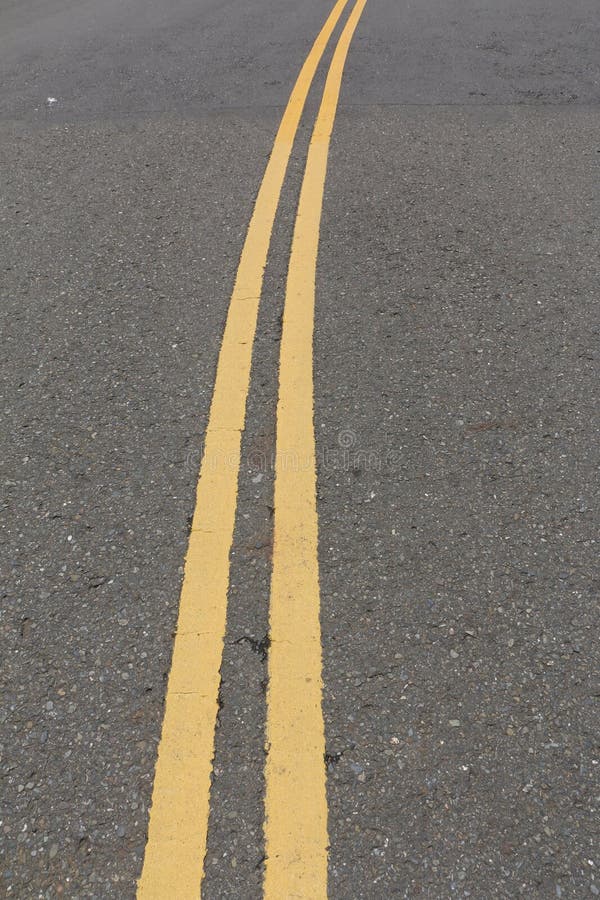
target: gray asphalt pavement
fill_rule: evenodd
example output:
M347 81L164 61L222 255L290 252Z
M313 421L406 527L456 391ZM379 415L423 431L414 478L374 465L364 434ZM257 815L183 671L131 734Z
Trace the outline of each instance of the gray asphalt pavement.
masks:
M600 12L594 0L368 2L348 58L330 157L320 243L315 334L315 377L331 898L582 898L599 895L599 506ZM0 193L1 441L0 895L9 897L130 898L140 873L194 492L223 328L242 243L282 109L330 4L172 0L0 0ZM278 214L260 314L242 464L203 897L261 897L265 691L272 528L272 478L279 341L288 252L310 128L324 73L320 72L304 118Z

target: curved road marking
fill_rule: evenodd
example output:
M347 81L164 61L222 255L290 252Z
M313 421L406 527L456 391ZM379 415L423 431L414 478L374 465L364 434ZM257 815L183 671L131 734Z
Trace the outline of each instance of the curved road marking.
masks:
M301 70L280 124L258 194L239 263L220 351L189 542L160 744L158 753L143 870L138 885L138 898L181 899L198 898L203 872L209 812L210 786L229 580L229 559L234 527L241 444L259 302L273 224L295 136L312 80L330 37L348 0L338 0L319 34Z
M295 899L318 900L327 896L327 813L324 729L322 711L322 679L315 446L313 414L313 332L317 252L329 146L348 48L367 0L358 0L348 19L333 56L309 148L296 219L288 274L281 343L277 427L273 569L271 586L266 788L266 844L265 897L269 900Z

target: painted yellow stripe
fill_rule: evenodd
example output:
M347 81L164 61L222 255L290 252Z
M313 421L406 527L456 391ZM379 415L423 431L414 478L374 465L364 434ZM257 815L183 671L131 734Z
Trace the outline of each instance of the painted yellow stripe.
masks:
M313 414L313 331L316 268L320 223L329 146L348 48L367 0L357 0L335 50L309 148L297 214L288 273L280 357L275 492L274 551L271 591L266 790L266 860L264 893L267 900L298 898L318 900L327 896L327 851L328 843L324 729L322 711L322 678L315 448Z
M144 866L138 885L138 898L186 900L199 897L206 849L210 787L229 577L229 561L235 518L241 442L260 295L274 219L297 128L316 69L330 37L348 0L338 0L315 42L301 70L284 113L260 187L241 256L220 351L186 563L162 732L155 775Z

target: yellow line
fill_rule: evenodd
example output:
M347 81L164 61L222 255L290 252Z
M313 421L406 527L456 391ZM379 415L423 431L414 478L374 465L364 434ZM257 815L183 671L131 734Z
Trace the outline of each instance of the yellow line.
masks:
M266 860L264 894L267 900L303 899L318 900L327 896L327 814L324 729L321 704L322 689L315 448L313 414L313 331L316 268L321 214L329 148L344 67L350 43L367 0L357 0L334 52L309 148L295 225L288 275L280 356L275 496L274 549L271 590L266 789Z
M260 295L273 224L292 147L309 88L328 41L348 0L337 0L301 69L280 124L257 197L241 256L220 351L186 563L150 812L148 839L142 873L138 885L138 897L185 900L199 897L206 848L211 774L229 579L229 559L235 519L241 442Z

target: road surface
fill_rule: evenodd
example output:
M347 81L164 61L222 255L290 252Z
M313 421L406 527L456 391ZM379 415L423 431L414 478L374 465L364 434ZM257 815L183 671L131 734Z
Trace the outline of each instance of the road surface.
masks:
M600 13L594 0L490 0L326 2L171 0L0 0L0 273L2 441L0 800L1 894L18 898L182 898L285 898L581 898L599 895L599 523Z

